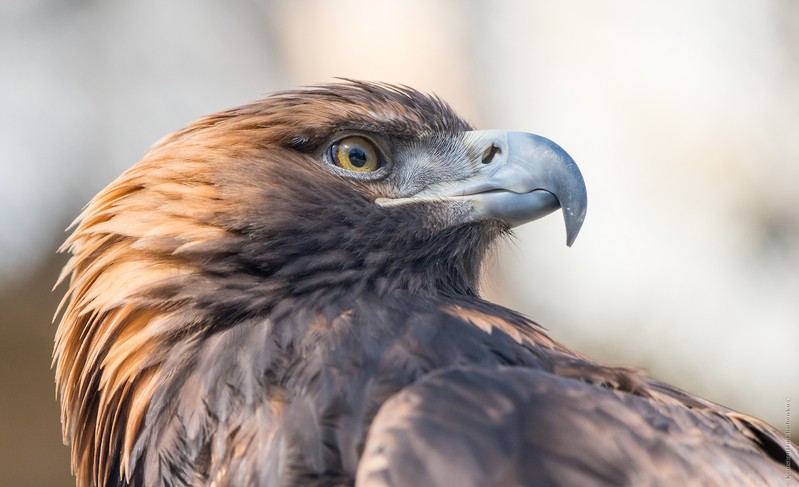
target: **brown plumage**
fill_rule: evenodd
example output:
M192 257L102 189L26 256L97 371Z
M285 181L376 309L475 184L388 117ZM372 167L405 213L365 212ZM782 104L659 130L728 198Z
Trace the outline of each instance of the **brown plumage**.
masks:
M202 119L160 141L134 166L89 202L63 248L73 254L61 277L69 280L53 356L64 431L78 485L353 485L409 485L784 485L788 471L781 435L764 423L671 388L630 369L604 367L562 345L524 316L480 299L475 288L486 249L514 225L563 207L571 241L585 212L584 188L572 161L555 144L533 136L474 132L445 103L407 88L354 82L286 92ZM553 179L536 174L530 187L520 189L517 177L499 177L517 147L533 148L525 172L540 158L561 174ZM534 195L519 205L519 194Z

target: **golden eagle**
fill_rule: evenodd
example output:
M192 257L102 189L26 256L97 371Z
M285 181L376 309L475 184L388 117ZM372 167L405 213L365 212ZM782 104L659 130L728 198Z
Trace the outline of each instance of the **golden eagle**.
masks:
M61 277L69 280L55 342L54 360L65 440L69 443L78 486L416 486L781 485L794 480L797 457L779 433L762 422L688 394L629 369L605 367L553 340L543 329L520 314L479 298L477 283L485 251L513 227L562 209L569 245L579 232L588 204L582 177L573 160L555 143L530 133L473 130L440 99L406 87L350 81L277 93L263 100L203 118L158 142L140 161L97 195L84 210L64 246L72 255Z

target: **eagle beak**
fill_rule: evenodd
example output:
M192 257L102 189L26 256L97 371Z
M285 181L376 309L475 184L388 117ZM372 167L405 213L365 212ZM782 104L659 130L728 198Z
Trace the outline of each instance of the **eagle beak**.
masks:
M528 133L491 130L464 132L463 139L466 151L471 157L476 168L472 175L463 179L438 183L410 197L390 199L380 197L375 201L379 206L389 207L424 202L455 202L468 204L470 212L460 221L472 221L480 219L499 219L514 227L546 216L559 208L563 210L567 236L567 245L571 246L582 227L587 207L587 197L585 185L580 171L573 159L559 146L546 138Z
M567 245L571 246L581 229L587 208L587 193L582 175L574 160L560 147L549 139L529 133L492 130L464 133L464 141L468 149L482 155L478 172L471 177L437 190L446 198L464 199L473 203L477 217L496 218L515 226L535 220L561 208L564 216L567 236Z

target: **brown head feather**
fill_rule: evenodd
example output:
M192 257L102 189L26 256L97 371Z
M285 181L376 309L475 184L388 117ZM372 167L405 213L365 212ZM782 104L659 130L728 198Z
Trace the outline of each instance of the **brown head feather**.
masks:
M346 191L340 179L308 167L303 151L309 151L341 128L417 134L458 131L468 127L441 101L402 87L355 82L278 93L264 100L208 116L161 140L135 165L93 198L73 225L74 230L61 249L72 254L59 282L69 278L69 287L60 307L60 322L55 340L54 359L65 441L72 445L72 466L80 486L100 485L118 475L130 480L134 446L155 390L173 371L162 368L174 341L200 335L210 325L202 308L223 286L214 275L247 267L248 263L225 264L224 255L264 229L251 227L257 212L271 212L274 218L295 218L270 197L293 186L329 186ZM251 285L253 306L270 307L268 291L285 285L279 279L271 284L245 276L237 285L243 295Z

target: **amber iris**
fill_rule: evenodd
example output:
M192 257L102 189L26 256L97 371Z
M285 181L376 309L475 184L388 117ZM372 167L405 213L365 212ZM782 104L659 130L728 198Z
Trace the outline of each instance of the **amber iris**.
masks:
M334 164L346 170L361 172L371 172L375 171L381 167L381 159L377 150L373 143L364 137L356 136L352 136L341 140L331 147L331 159Z

